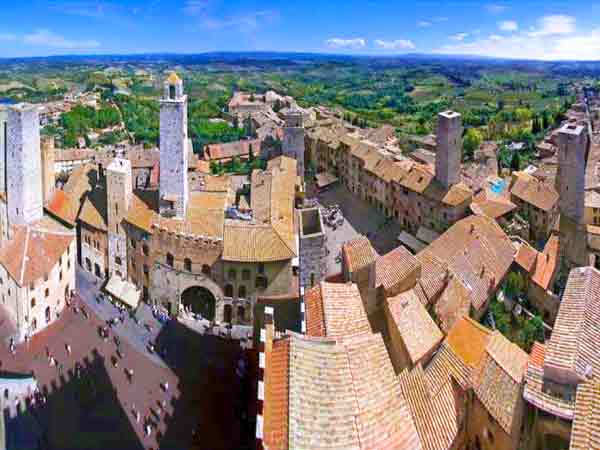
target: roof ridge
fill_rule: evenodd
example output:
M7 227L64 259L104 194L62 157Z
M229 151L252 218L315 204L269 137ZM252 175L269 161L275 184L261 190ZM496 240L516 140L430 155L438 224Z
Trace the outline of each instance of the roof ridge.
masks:
M361 443L360 429L359 422L360 422L359 418L361 409L358 400L358 393L356 389L355 382L355 378L350 361L350 357L348 348L342 341L342 345L344 346L346 361L351 380L351 386L353 394L353 400L356 406L356 410L357 414L354 414L353 417L354 425L356 429L356 434L358 442L358 448L362 448Z

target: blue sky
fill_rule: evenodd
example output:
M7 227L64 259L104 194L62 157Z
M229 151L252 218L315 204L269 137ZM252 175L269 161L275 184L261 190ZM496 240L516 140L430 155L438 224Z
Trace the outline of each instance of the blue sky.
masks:
M195 53L211 51L295 51L366 54L435 53L480 55L517 58L552 59L600 59L600 2L574 0L568 1L537 1L499 2L471 1L347 0L343 1L323 0L160 0L82 1L70 0L11 2L5 0L0 15L0 57L90 53L145 53L150 52Z

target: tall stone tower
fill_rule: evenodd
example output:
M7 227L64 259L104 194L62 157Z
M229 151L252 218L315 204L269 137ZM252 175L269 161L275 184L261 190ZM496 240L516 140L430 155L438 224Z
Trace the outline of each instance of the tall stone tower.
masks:
M107 202L108 235L109 267L109 276L117 275L126 280L127 278L126 239L126 233L123 227L122 221L126 216L131 204L133 195L132 186L132 172L130 160L115 158L111 163L106 170Z
M6 192L6 161L7 149L8 141L7 143L8 129L8 110L6 105L0 105L0 192Z
M8 114L6 171L6 187L8 207L8 226L31 223L43 218L42 174L41 169L40 136L39 115L37 106L25 104L20 104L9 107Z
M296 160L297 162L297 175L304 176L304 161L305 145L303 119L302 112L295 108L291 108L285 115L285 125L283 131L284 134L282 146L282 154Z
M438 114L437 133L437 147L435 165L435 177L446 189L460 181L462 145L462 132L461 115L453 111L446 111Z
M556 180L556 187L559 194L559 207L561 215L568 216L574 223L583 224L584 212L584 203L585 175L587 144L587 134L584 127L571 124L566 124L559 131L558 170Z
M42 174L43 200L44 204L49 200L55 187L55 172L54 168L55 160L55 141L53 136L44 136L41 140L41 158Z
M187 96L183 94L183 82L175 73L171 73L164 84L164 92L163 97L160 101L160 213L166 216L175 216L179 218L184 218L186 214L188 201L188 151L190 151L191 143L188 139L187 130Z
M585 127L572 124L566 124L559 131L558 168L556 179L556 187L559 197L560 222L559 226L561 251L571 266L585 266L589 264L589 257L587 249L587 239L586 228L584 224L585 182L585 173L587 156L588 138Z

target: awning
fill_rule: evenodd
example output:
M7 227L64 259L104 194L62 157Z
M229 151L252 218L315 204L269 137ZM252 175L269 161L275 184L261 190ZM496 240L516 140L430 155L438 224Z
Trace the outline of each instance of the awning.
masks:
M123 303L134 310L138 305L140 297L140 291L130 282L122 280L119 276L112 276L109 280L104 289L109 294L117 300Z
M402 231L398 237L398 241L404 245L415 253L419 252L426 247L426 244L416 238L412 235L404 231Z
M317 185L319 188L323 188L328 186L338 181L338 178L333 175L333 174L326 172L322 172L317 174L316 175Z

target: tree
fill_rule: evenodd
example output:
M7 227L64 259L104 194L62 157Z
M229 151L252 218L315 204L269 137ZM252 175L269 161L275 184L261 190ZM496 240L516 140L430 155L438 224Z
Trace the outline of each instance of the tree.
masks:
M463 139L463 145L464 157L467 159L472 159L474 155L475 150L478 149L481 144L483 139L481 133L477 129L473 128L469 128L466 132Z
M520 156L518 151L514 151L513 153L510 168L511 166L511 170L516 171L520 170Z
M529 352L532 346L535 341L543 342L545 338L543 320L538 316L534 316L533 318L527 321L521 330L518 335L517 340L518 345L526 351Z
M535 116L532 121L532 126L531 130L534 135L540 133L541 129L541 125L538 116Z
M542 114L542 129L545 130L549 128L550 124L550 119L549 114L545 109Z
M282 109L282 105L280 100L277 98L274 103L273 108L272 108L275 113L277 113Z
M508 276L503 288L504 293L509 297L517 297L523 293L525 286L525 282L521 274L517 272L511 272Z
M251 163L254 161L254 153L252 144L249 144L249 151L248 158L248 162Z

